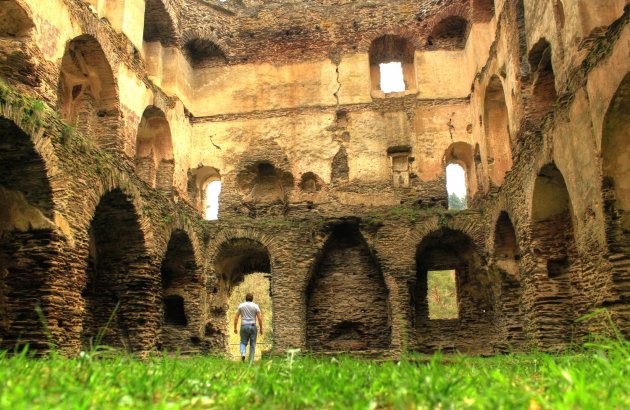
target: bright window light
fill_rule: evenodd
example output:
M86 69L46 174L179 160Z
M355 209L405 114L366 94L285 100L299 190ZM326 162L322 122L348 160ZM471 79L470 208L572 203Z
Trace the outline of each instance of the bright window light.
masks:
M467 193L466 186L466 175L463 167L457 164L449 164L446 168L447 191L449 196L449 209L466 209L466 197ZM454 195L457 197L456 199L452 196ZM455 201L451 200L455 199Z
M216 181L209 183L206 189L206 209L205 216L206 220L218 220L219 202L219 195L221 191L221 181Z
M401 62L393 62L389 63L384 63L380 64L380 82L381 90L386 93L399 92L405 91L405 84L403 78L403 72Z

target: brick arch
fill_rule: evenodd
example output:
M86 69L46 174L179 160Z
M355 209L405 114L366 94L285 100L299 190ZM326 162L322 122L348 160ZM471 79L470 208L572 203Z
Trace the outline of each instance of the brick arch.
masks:
M29 37L31 31L35 26L33 16L28 6L21 0L6 0L0 13L0 38L7 37Z
M175 7L170 0L146 0L145 5L145 21L143 37L144 41L149 42L159 41L165 47L178 45L179 39L179 24Z
M188 44L192 41L199 40L210 42L215 45L221 52L225 61L222 63L227 63L236 57L227 43L224 38L220 37L215 31L199 29L201 30L188 30L183 33L180 40L180 48L185 49L187 44Z
M439 216L426 221L426 223L421 224L411 233L409 243L419 244L429 236L443 229L448 229L459 232L471 238L476 250L480 255L484 254L486 247L485 243L486 237L483 228L483 223L474 224L465 218L451 218L447 216ZM473 211L466 211L469 216ZM482 214L477 213L480 219Z
M97 344L109 345L129 351L139 351L147 348L147 340L154 340L160 323L158 306L147 307L142 301L151 300L159 288L159 277L152 262L142 219L132 195L119 188L112 188L101 195L95 208L88 232L88 254L85 263L85 279L81 293L84 302L83 327L81 342L85 349ZM102 339L98 335L106 327L110 328Z
M57 326L52 326L48 332L42 325L36 308L48 309L51 303L48 299L51 277L64 275L66 266L60 254L67 244L54 221L55 208L52 188L46 162L40 154L36 142L42 137L40 132L34 138L26 133L17 123L3 115L0 119L0 349L22 348L28 343L33 350L44 351L48 349L48 333L57 334Z
M36 25L35 20L27 4L20 0L7 0L2 2L0 10L0 40L2 44L0 52L0 71L5 79L9 81L27 85L31 87L38 87L41 82L41 75L37 68L39 62L35 56L39 53L37 46L32 40Z
M85 136L92 139L97 147L113 152L122 152L122 139L119 135L121 115L117 82L112 67L99 41L93 36L89 34L83 34L71 40L67 45L60 67L58 108L62 116L69 124L77 126L79 131Z
M443 8L422 23L423 31L423 37L418 40L420 45L419 49L425 48L427 43L428 38L442 22L450 18L460 18L466 20L470 26L471 9L470 8L468 2L464 3L460 3L452 4Z
M221 231L208 245L207 249L210 256L209 262L210 268L214 273L214 268L217 256L218 256L222 245L232 240L243 239L249 240L260 243L269 252L272 275L276 267L278 259L282 258L286 259L287 256L281 245L276 242L274 236L265 233L252 228L246 228L244 229L230 229Z

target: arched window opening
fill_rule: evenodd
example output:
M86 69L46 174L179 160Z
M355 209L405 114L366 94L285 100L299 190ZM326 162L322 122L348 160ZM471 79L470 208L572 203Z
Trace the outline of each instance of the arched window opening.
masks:
M530 119L535 122L540 121L545 115L551 111L557 96L555 85L555 78L552 63L552 51L551 46L547 40L542 38L533 46L529 54L528 58L531 70L532 82L532 96L527 107Z
M155 42L159 41L164 47L175 46L177 42L175 26L162 0L146 0L145 6L144 25L144 30L143 37L145 42Z
M371 70L372 89L385 93L402 92L408 90L415 89L414 49L410 42L401 37L393 35L385 35L374 40L371 45L369 53Z
M223 65L227 64L227 59L222 49L216 44L209 40L196 38L188 41L184 47L184 53L193 68L197 69Z
M470 198L476 193L477 189L476 166L471 145L463 141L459 141L450 145L445 152L443 162L446 166L445 170L446 176L446 187L448 195L448 199L449 209L466 209Z
M64 248L58 242L59 233L52 221L53 213L52 190L50 186L45 164L28 136L10 120L0 117L0 190L0 349L20 349L29 343L31 350L47 350L49 333L43 327L36 308L44 297L46 281L55 273L63 277L63 273L53 272L56 264L51 260L55 255L55 248Z
M449 335L449 344L447 348L472 351L489 351L494 327L494 313L496 301L496 292L493 288L493 279L487 271L481 269L482 261L471 238L460 231L444 228L426 236L419 244L416 253L416 281L410 289L412 312L412 322L418 336L417 344L420 350L428 353L447 346L436 345L435 341L442 335ZM485 333L482 329L487 329L488 338L480 337L471 346L470 339L464 336L454 336L452 331L454 322L460 329L473 326L478 334Z
M206 196L206 203L205 220L218 220L219 212L219 198L221 190L221 180L215 180L208 183L205 188Z
M427 40L427 47L431 49L447 49L452 50L459 49L463 49L465 46L468 33L468 22L465 18L458 16L449 16L438 23L433 29Z
M448 208L452 210L462 210L467 208L466 172L462 166L455 163L451 163L446 168L446 177L448 197Z
M219 172L216 168L202 165L195 169L189 171L188 178L188 194L195 206L200 212L206 220L217 220L219 217L219 205L221 190L221 176Z
M270 256L266 247L257 241L244 238L230 240L222 244L218 249L214 264L215 270L220 278L219 291L229 302L228 308L224 313L223 320L230 335L229 344L229 352L236 358L240 357L239 346L240 340L238 335L234 335L231 330L233 326L233 319L239 304L245 301L245 295L250 292L254 295L254 302L260 306L266 333L262 337L259 333L257 340L256 357L259 357L262 352L269 349L273 340L272 317L273 313L271 283L272 269Z
M491 79L487 87L484 102L484 124L486 143L488 170L491 182L496 186L502 185L506 172L510 170L512 166L511 137L510 139L508 112L502 83L499 77L495 75Z
M71 125L76 127L85 137L93 139L97 147L122 153L122 142L118 137L118 130L120 118L117 89L111 68L101 47L96 39L88 35L83 35L72 40L68 45L61 64L61 73L59 83L59 100L58 105L63 119Z
M386 348L390 345L391 325L388 303L388 290L379 266L355 223L346 223L334 227L321 253L314 266L310 282L306 289L306 340L310 349L318 351L354 351ZM353 306L350 310L348 302Z
M170 126L163 111L154 106L149 106L144 112L138 130L136 146L136 157L135 161L137 174L150 186L166 192L171 192L173 184L174 163L172 142Z

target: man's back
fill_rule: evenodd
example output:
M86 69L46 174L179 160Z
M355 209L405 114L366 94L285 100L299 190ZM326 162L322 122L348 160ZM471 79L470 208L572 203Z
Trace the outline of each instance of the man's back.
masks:
M256 321L256 314L261 311L259 307L255 302L245 302L241 303L238 307L238 311L241 316L241 323L244 325L255 325Z

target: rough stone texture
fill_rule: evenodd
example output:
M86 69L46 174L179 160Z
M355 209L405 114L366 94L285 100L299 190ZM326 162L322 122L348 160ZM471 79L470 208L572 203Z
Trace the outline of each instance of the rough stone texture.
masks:
M52 341L60 352L73 356L97 340L141 354L159 350L205 353L226 350L228 296L248 272L265 272L271 280L275 353L291 348L397 353L405 349L429 353L438 349L487 354L530 349L557 350L595 330L606 330L601 317L576 323L575 318L605 306L623 334L630 333L630 168L628 162L630 11L624 0L563 1L563 7L545 0L260 1L177 0L125 1L39 0L0 0L0 247L0 348L29 345L44 352ZM427 271L455 269L459 318L433 321L428 317ZM455 162L466 170L468 211L447 211L445 168ZM376 63L400 58L406 83L405 92L386 94L377 88ZM219 221L204 221L206 186L221 180Z

